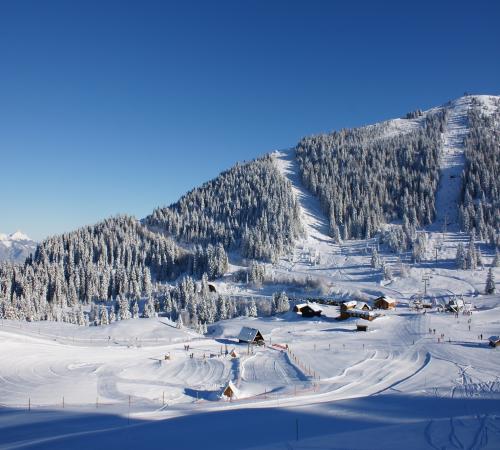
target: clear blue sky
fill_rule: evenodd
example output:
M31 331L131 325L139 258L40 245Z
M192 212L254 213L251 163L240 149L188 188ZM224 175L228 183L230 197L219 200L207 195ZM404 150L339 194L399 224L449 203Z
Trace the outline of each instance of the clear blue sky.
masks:
M397 117L412 109L435 106L466 92L500 94L500 1L486 1L301 1L134 1L0 1L0 232L23 231L37 239L88 224L119 212L145 217L154 207L174 202L181 194L241 160L249 160L272 149L290 147L305 135Z

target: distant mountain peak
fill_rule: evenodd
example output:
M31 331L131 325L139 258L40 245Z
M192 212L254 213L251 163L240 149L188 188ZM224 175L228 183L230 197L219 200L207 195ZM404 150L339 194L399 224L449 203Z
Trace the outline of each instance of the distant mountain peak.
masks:
M28 255L34 252L37 244L30 237L18 230L10 234L0 233L0 261L23 262Z
M17 231L13 233L8 236L10 240L21 241L32 241L32 239L30 237L18 230L19 231Z

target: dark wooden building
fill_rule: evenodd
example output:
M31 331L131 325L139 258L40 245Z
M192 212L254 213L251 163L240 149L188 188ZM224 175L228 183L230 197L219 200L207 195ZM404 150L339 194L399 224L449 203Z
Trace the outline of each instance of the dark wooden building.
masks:
M312 303L305 303L303 304L299 304L294 307L294 311L298 314L301 314L303 318L304 317L314 317L321 316L322 312L322 308L316 304Z
M391 309L395 309L396 307L396 300L384 295L374 300L374 305L376 309L384 309L386 310Z
M261 333L258 329L247 327L243 327L238 335L238 339L240 343L247 343L254 344L263 345L265 341Z
M491 336L489 339L489 345L492 347L499 347L500 345L500 336Z

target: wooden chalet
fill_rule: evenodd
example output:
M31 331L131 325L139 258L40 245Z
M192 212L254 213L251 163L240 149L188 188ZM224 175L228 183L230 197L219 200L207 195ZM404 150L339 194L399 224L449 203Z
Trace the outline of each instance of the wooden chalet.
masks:
M358 318L365 320L372 321L378 317L380 317L382 314L372 311L356 309L349 309L341 311L339 318L341 320L345 320L353 317Z
M353 300L349 301L348 301L341 303L340 307L341 311L346 311L351 309L355 309L357 304L357 301Z
M265 341L261 333L258 329L247 327L243 327L238 335L238 339L240 343L247 343L254 344L263 345Z
M383 295L383 296L377 298L374 302L374 307L377 309L383 309L387 310L391 309L395 309L397 304L396 300L387 296Z
M234 349L232 349L230 353L229 353L232 358L238 358L239 356L238 352Z
M500 336L492 336L488 338L489 342L489 346L494 347L499 347L500 345Z
M312 303L307 303L299 304L294 307L293 309L297 314L301 314L303 318L304 317L310 317L321 316L322 310L322 309L319 305Z
M357 302L355 309L367 311L371 311L372 309L372 308L368 303L364 302Z
M233 398L237 398L238 394L238 390L234 384L230 381L222 388L220 396L223 398L231 399Z

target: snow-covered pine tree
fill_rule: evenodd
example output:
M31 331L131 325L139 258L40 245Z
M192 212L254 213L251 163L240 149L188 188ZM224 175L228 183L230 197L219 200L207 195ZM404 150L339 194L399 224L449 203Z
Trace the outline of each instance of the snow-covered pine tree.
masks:
M472 233L473 234L471 234L466 255L466 266L468 270L475 270L477 267L477 254L475 244L475 236L474 229Z
M109 323L108 308L107 310L106 306L102 306L100 312L100 324L103 325L108 325Z
M289 301L288 297L285 292L281 292L279 293L275 293L273 297L272 309L272 313L275 314L281 313L289 311L290 307Z
M460 269L466 269L467 267L466 254L465 250L464 245L460 242L457 247L457 249L455 259L455 263L457 268Z
M389 264L385 262L383 264L383 270L384 278L386 281L390 281L393 280L393 273L391 268Z
M496 291L495 281L493 271L491 267L490 266L488 273L486 281L485 289L485 293L488 294L494 294Z
M139 307L138 302L137 300L133 300L131 310L132 318L136 319L139 318Z
M156 316L155 308L154 307L154 303L153 298L149 297L146 302L145 307L144 305L143 316L145 318L151 318Z
M248 308L248 316L251 317L257 317L258 315L257 307L254 299L252 298L249 303Z
M378 252L378 250L374 247L373 249L372 247L371 263L371 267L375 269L379 269L381 266L381 261Z

